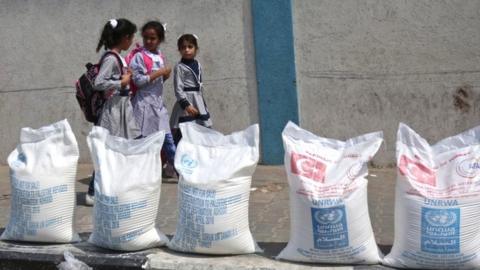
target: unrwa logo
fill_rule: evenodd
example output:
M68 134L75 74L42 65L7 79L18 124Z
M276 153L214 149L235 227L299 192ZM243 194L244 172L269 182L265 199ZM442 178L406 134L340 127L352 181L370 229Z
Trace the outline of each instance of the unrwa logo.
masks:
M17 158L19 158L17 159L23 163L26 163L27 159L24 153L19 153Z
M432 226L438 226L447 227L452 225L457 222L457 215L452 211L450 211L441 209L439 210L430 210L425 213L425 218L428 223Z
M458 162L456 169L457 174L462 177L467 178L473 178L480 174L480 156L479 158L473 157L470 158L467 158Z
M17 159L13 161L12 165L15 167L19 168L25 166L26 162L27 164L27 159L24 153L18 153L17 158Z
M338 223L342 220L343 214L341 210L339 209L328 209L330 210L322 211L317 211L314 215L315 220L319 223L322 224L334 224Z
M190 169L192 169L198 166L198 162L189 156L190 155L184 154L181 158L181 163L183 167Z

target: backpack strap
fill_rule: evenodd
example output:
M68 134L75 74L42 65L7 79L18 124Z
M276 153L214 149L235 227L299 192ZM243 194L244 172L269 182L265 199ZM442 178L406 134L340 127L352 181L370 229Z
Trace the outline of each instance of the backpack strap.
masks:
M106 51L102 57L101 58L98 65L100 70L101 65L106 57L109 55L114 55L116 58L118 62L120 69L121 75L123 75L123 63L119 55L116 53L112 51Z
M145 49L138 43L136 43L135 46L135 48L128 53L125 59L127 63L127 65L130 65L130 63L137 53L141 53L142 55L143 60L148 74L152 71L153 65L153 60L145 53Z
M153 66L153 61L144 51L143 49L141 52L142 54L144 63L147 70L147 74L151 73Z
M132 60L137 53L141 51L142 48L140 44L138 43L136 43L135 46L135 48L133 49L126 55L125 60L128 66L129 66Z
M105 58L109 55L114 55L117 60L119 67L120 71L120 75L121 77L124 73L123 62L118 54L112 51L106 51L102 57L101 58L98 64L98 70L100 70L102 64ZM104 98L104 99L108 97L113 93L109 91L101 91L102 98ZM124 91L125 90L120 90L120 92ZM127 93L129 92L127 91L126 91Z

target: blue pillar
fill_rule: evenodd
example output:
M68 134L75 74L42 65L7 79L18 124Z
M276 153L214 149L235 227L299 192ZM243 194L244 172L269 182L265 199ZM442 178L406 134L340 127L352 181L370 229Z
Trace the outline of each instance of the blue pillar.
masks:
M271 165L282 164L284 156L281 133L286 123L290 120L298 124L298 107L296 85L294 46L292 22L292 13L291 0L252 0L252 10L256 68L256 72L258 95L259 118L261 134L262 155L261 163Z

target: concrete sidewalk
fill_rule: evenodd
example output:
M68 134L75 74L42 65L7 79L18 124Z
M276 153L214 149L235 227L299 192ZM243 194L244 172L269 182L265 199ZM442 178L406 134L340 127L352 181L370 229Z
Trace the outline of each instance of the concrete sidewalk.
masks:
M137 252L118 252L97 248L85 242L92 229L92 207L85 206L84 198L92 168L90 164L79 165L77 176L77 202L75 226L84 241L75 244L61 245L48 245L14 242L0 242L0 269L56 269L55 265L63 260L63 250L70 250L76 258L97 269L141 269L142 265L148 269L338 269L387 269L381 265L366 266L352 266L312 265L279 261L272 259L282 250L289 238L289 209L288 186L283 166L258 166L253 178L249 217L252 234L264 250L264 254L257 254L233 256L208 256L178 253L165 248L158 248ZM369 207L372 224L377 242L384 253L388 252L393 241L394 186L396 169L371 169L369 177ZM169 236L174 235L177 215L177 184L165 181L162 185L160 212L163 218L159 228ZM10 209L10 189L8 167L0 165L0 232L5 227L8 221Z

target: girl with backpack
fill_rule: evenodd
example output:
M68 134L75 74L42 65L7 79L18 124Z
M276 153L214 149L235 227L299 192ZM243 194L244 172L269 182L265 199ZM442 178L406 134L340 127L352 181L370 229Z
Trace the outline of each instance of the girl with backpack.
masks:
M165 138L162 152L165 154L166 160L164 168L164 176L169 177L175 177L176 173L174 169L174 159L176 149L170 129L169 122L169 115L164 103L163 94L163 85L165 80L170 76L171 68L167 66L165 59L159 47L165 38L165 27L159 21L148 21L141 29L143 40L143 47L139 47L133 50L127 57L127 61L133 73L133 87L137 89L132 99L133 111L136 120L140 127L142 136L147 136L153 133L161 130L165 131Z
M129 49L133 42L133 38L136 31L136 25L126 19L112 19L107 22L104 27L96 49L97 53L102 47L106 50L103 54L101 58L99 71L94 81L93 88L97 91L103 91L104 103L101 110L100 116L96 125L106 128L114 136L123 137L129 139L133 139L140 136L140 131L133 116L133 111L129 96L129 86L131 78L131 72L127 67L125 60L120 53ZM86 205L93 205L94 199L94 173L86 196Z

